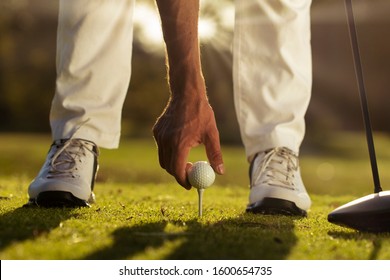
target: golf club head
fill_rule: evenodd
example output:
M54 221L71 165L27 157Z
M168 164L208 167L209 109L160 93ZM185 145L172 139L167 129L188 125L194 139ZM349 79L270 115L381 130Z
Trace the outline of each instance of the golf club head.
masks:
M371 194L350 202L337 208L328 215L328 221L332 223L361 231L372 232L390 232L390 191L382 191L382 192Z

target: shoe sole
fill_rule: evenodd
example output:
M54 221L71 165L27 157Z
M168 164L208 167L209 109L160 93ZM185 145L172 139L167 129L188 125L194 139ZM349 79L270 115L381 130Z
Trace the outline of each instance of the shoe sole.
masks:
M71 193L70 192L58 191L46 191L48 192L43 192L39 194L34 202L30 202L30 205L34 203L38 206L50 208L65 207L69 208L80 207L90 207L90 203L84 200L80 199L76 197Z
M307 217L307 212L297 207L295 203L290 201L276 198L264 198L264 199L255 203L248 205L245 211L249 213L260 214L280 215L293 216L298 216Z

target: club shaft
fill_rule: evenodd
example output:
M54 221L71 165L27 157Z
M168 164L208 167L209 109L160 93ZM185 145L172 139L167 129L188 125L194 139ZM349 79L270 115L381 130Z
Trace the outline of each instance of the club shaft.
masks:
M377 193L381 191L380 181L377 163L374 143L372 130L369 112L368 104L364 81L362 65L361 61L356 28L354 16L353 11L352 0L345 0L345 6L347 14L349 33L351 41L351 45L353 54L353 58L358 85L358 90L359 92L364 122L369 153L374 184L374 192Z

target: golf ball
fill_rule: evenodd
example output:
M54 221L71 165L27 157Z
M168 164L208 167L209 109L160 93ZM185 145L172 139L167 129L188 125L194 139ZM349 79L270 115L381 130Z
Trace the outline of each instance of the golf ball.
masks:
M215 179L215 175L214 171L208 162L204 161L199 161L194 163L192 167L189 171L188 174L188 179L191 185L196 188L199 189L204 189L212 185Z

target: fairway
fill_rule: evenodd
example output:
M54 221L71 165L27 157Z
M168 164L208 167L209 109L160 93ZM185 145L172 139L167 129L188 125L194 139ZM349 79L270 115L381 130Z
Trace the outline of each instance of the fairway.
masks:
M390 234L369 234L343 228L326 222L327 214L338 206L358 197L372 192L372 181L364 136L357 134L341 134L308 143L302 150L301 161L302 176L313 201L313 205L306 218L245 214L248 192L248 172L243 149L239 146L223 146L226 175L216 177L215 185L205 191L203 200L204 206L202 219L197 218L197 194L195 190L187 191L180 187L159 167L156 148L152 140L123 140L119 150L101 150L100 169L95 190L97 201L91 208L65 209L22 208L27 201L27 188L43 162L51 141L49 135L1 134L0 142L0 259L230 259L300 259L304 260L363 259L390 259ZM390 190L390 175L385 172L390 166L389 137L382 135L375 135L383 189ZM203 148L192 151L191 161L205 160Z

